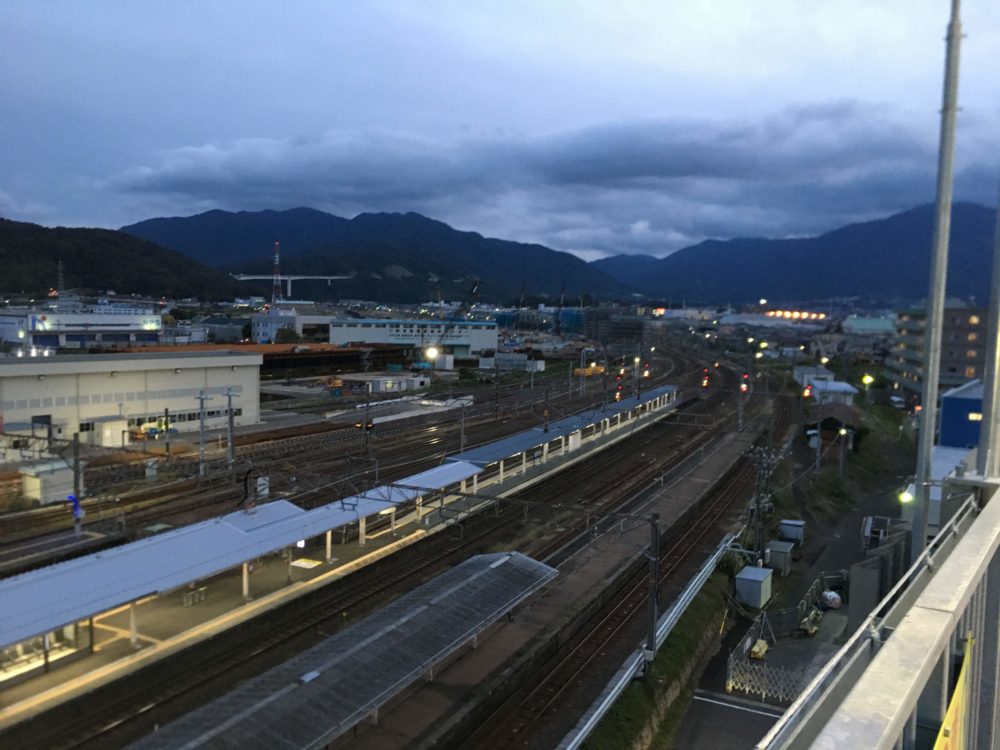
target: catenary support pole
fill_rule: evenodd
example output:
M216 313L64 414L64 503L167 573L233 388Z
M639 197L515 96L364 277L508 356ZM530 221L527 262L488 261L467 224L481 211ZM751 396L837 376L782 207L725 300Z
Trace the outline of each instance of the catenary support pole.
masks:
M990 303L987 333L986 364L983 382L983 399L982 410L983 418L980 424L980 436L977 454L977 472L980 476L995 478L1000 476L1000 424L1000 349L1000 268L1000 199L998 201L994 239Z
M231 470L234 465L235 459L234 426L233 399L234 394L231 389L227 389L225 393L227 400L228 431L227 438L227 465Z
M74 518L74 534L78 539L82 534L81 510L82 506L82 473L80 457L80 445L79 432L73 434L73 478Z
M654 512L650 516L650 544L648 554L648 627L645 660L646 658L645 672L647 676L656 652L656 627L658 616L658 579L659 557L659 514Z
M929 506L932 456L936 425L943 313L944 309L952 197L954 143L961 36L960 0L952 0L950 21L948 26L945 71L941 117L934 235L925 333L922 393L911 547L911 563L919 557L926 545L926 529Z
M204 391L200 391L198 396L194 397L200 402L199 415L199 476L205 476L206 472L205 445L206 415L205 402L213 397L206 395Z

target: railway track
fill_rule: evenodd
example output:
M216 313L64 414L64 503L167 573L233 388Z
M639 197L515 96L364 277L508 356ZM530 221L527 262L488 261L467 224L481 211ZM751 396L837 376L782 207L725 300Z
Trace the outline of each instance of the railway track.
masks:
M121 745L222 692L236 682L280 662L323 638L350 618L372 609L395 592L406 590L441 569L519 532L521 512L515 503L502 502L495 513L482 513L464 520L458 541L444 531L343 579L291 603L278 614L254 620L212 642L192 647L176 658L150 667L139 674L101 690L88 700L89 717L69 705L52 711L43 719L29 721L0 736L0 742L12 742L14 746L77 747L104 747ZM672 437L667 430L647 430L637 436L644 442L627 441L605 452L600 461L588 461L572 480L590 482L611 466L637 454L637 447L663 445ZM526 496L539 501L563 498L571 484L562 474L527 491ZM562 531L563 543L578 532Z
M565 734L571 724L567 717L576 716L564 704L580 700L578 692L586 671L609 676L624 658L623 644L630 650L639 641L648 604L647 574L639 569L605 606L588 621L555 656L535 672L535 677L514 693L455 747L502 748L549 747ZM699 555L699 546L712 549L719 542L712 535L719 536L719 522L738 500L748 498L752 492L755 474L753 464L744 457L731 471L706 501L690 510L661 536L658 589L662 589L681 570L683 579L697 566L688 565L691 558ZM766 441L782 440L791 424L792 407L790 396L778 394L773 400L772 434ZM544 719L558 719L567 726L554 730L552 726L539 727ZM546 549L553 564L561 562L550 549ZM606 668L602 670L596 665L603 660ZM756 443L765 443L763 436Z
M135 461L90 467L85 472L85 484L91 493L107 496L102 500L84 500L83 509L92 518L103 518L104 514L124 515L127 528L140 528L152 522L169 522L176 517L188 522L216 515L214 511L242 496L222 459L211 460L207 477L197 477L197 460L189 455L172 457L161 463L161 471L185 476L166 485L161 482L153 487L135 486L145 483L145 460L150 457L136 453ZM241 476L250 467L259 466L262 473L292 465L307 474L340 473L345 454L359 438L352 425L326 424L293 427L241 436L236 450L237 466L236 475ZM411 467L426 457L428 467L446 451L427 451L428 440L420 435L413 441L414 430L433 430L437 432L429 445L440 445L452 436L457 449L458 426L453 413L437 417L424 415L394 422L391 427L379 430L375 439L379 453L392 455L395 463ZM22 541L72 526L73 521L68 504L0 515L0 539L5 543ZM496 439L512 431L532 426L536 420L523 403L518 409L523 416L508 419L508 424L499 429L488 404L480 409L485 413L476 418L466 411L467 449ZM656 382L672 377L690 376L694 371L686 357L677 356ZM303 502L307 507L315 502L311 497L317 492L306 492ZM531 404L542 403L545 398L532 396ZM221 489L228 483L233 483L233 490ZM153 505L163 505L163 510L151 510ZM583 408L592 408L589 400ZM578 400L568 402L579 406Z
M616 646L626 643L632 648L640 640L634 636L636 619L645 617L648 605L648 588L647 573L640 569L626 583L611 601L597 613L578 634L569 641L561 652L540 669L541 678L530 687L513 695L472 735L462 739L457 747L496 748L531 747L530 736L540 722L558 710L568 691L577 689L581 676ZM720 519L735 502L746 497L753 485L754 470L751 464L744 462L735 468L709 500L672 525L664 535L660 550L660 570L658 585L662 587L689 559L710 534L714 532Z

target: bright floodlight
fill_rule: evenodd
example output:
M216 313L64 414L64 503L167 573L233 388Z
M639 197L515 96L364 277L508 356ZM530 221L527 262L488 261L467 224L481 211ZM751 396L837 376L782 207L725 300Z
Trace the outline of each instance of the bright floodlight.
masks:
M874 377L869 374L865 374L862 378L862 382L866 387L874 382Z
M843 436L847 435L847 431L848 432L846 428L840 428L839 431L839 435Z
M767 304L767 299L765 298L760 298L759 303L762 306Z
M830 362L829 357L823 356L820 361L820 363L824 365Z
M439 351L437 347L433 346L429 346L425 351L426 357L430 360L436 360L439 355Z
M908 491L905 490L899 494L899 499L901 503L906 504L912 502L914 498L912 494Z
M750 344L751 344L754 342L754 338L752 337L748 337L747 339L747 343Z

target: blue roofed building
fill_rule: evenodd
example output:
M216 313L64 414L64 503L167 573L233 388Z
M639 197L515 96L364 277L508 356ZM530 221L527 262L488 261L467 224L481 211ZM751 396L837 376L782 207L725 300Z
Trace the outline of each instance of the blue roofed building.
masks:
M982 381L977 379L943 394L941 401L939 445L958 448L973 448L978 444L983 413L983 388Z

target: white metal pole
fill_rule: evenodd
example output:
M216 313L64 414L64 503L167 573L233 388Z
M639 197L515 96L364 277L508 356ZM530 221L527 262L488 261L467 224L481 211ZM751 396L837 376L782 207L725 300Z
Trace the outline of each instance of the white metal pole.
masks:
M233 395L232 389L227 389L225 394L227 398L228 422L228 433L227 460L228 466L232 469L235 459L234 432Z
M994 241L990 306L987 333L988 337L985 373L983 377L983 400L982 411L983 417L980 428L980 436L977 454L977 473L984 477L997 477L1000 473L1000 450L997 420L1000 419L1000 334L997 329L1000 325L1000 200L998 202Z
M206 472L205 447L206 412L204 403L212 398L207 396L204 391L200 391L198 396L194 397L200 402L200 415L199 458L199 476L205 476Z
M911 550L911 561L916 561L926 545L926 528L929 505L932 455L935 433L943 315L945 296L952 196L954 143L961 35L960 0L952 0L950 21L947 34L946 58L941 117L935 222L924 346L924 359L920 430L918 448Z

